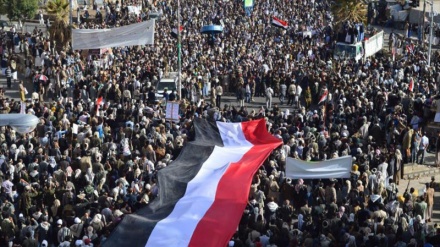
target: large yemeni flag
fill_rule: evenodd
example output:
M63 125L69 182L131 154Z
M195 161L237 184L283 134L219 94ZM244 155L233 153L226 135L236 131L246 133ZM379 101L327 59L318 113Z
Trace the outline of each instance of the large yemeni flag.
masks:
M211 247L226 246L235 232L247 203L250 185L254 174L273 150L280 145L281 141L268 133L264 119L249 122L237 123L210 122L201 119L194 119L194 125L195 140L186 144L178 158L165 168L158 171L159 196L148 206L133 214L126 216L103 245L107 247L131 246L165 247L188 246Z
M272 18L272 25L274 25L274 26L282 28L287 29L288 25L287 21L282 20L274 16Z

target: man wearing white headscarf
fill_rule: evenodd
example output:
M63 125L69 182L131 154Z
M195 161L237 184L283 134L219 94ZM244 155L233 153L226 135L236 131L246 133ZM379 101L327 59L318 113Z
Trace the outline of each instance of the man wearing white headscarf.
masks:
M386 158L382 156L381 158L381 162L378 166L378 170L380 173L382 178L385 182L384 185L387 186L388 186L388 164L385 159Z
M402 161L403 159L401 152L399 149L397 149L395 150L394 161L394 174L392 174L393 176L393 181L395 181L398 186L399 184L399 180L403 178L404 173L403 171L404 169Z

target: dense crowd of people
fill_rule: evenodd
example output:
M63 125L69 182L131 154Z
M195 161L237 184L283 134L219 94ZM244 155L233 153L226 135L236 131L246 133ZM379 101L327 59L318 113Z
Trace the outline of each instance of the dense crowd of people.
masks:
M0 113L23 113L22 102L26 102L24 112L40 117L40 122L32 133L21 134L9 127L0 127L1 229L0 246L99 246L124 216L144 207L158 196L157 171L169 165L192 138L191 121L195 118L207 118L213 121L237 122L265 118L270 133L283 140L283 146L274 151L255 176L249 194L249 201L235 235L228 246L282 247L289 246L399 246L440 245L437 228L431 223L435 180L426 185L426 191L410 189L398 192L397 185L402 182L405 164L423 163L426 151L440 151L437 136L428 136L425 126L440 109L438 86L440 79L440 65L437 52L432 55L431 67L427 66L427 51L408 39L391 36L390 49L401 49L393 56L384 51L365 60L333 59L333 49L336 42L347 37L350 43L360 39L362 25L348 22L334 27L330 1L257 1L249 16L245 14L242 1L213 1L182 1L182 73L183 89L181 95L173 91L156 96L155 84L170 72L177 71L177 51L172 29L176 27L176 3L172 1L106 3L104 7L79 11L78 28L104 28L121 26L149 19L149 13L157 13L155 46L124 47L109 49L97 54L71 50L69 46L61 48L38 28L33 33L21 34L13 28L9 33L1 32L0 52L3 72L12 86L23 79L32 82L32 88L26 88L24 83L19 84L20 100L10 99L1 94ZM347 155L354 156L351 179L293 180L285 177L286 156L311 161L320 161ZM164 119L164 99L180 103L180 122L172 123ZM224 25L224 32L211 40L198 32L206 24ZM272 15L288 21L289 27L285 30L271 26ZM222 103L222 94L233 93L237 96L237 104ZM129 14L127 6L144 4L144 8L139 15ZM257 110L253 101L260 96L268 103ZM11 63L20 59L24 61L22 68ZM206 112L213 109L217 112L214 119Z

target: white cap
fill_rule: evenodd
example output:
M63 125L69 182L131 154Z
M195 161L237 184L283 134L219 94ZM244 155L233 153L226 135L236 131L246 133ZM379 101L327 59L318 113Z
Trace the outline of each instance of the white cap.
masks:
M81 240L76 240L75 245L76 246L82 246L83 245L83 241Z
M48 241L47 240L43 240L41 244L42 247L47 247L48 245Z
M57 221L57 225L62 225L63 223L62 219L58 219Z
M24 216L21 212L19 215L19 218L23 218Z
M74 220L74 223L77 224L81 223L81 221L77 216Z

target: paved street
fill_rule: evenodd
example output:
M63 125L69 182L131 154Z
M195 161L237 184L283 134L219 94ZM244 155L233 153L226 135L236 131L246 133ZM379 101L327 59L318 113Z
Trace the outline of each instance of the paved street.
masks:
M5 92L5 97L17 99L19 99L19 92L18 81L14 83L13 81L12 86L11 90L7 88L7 84L5 76L1 75L0 76L0 88L4 88L3 89ZM30 93L32 88L30 84L25 86L27 89Z

